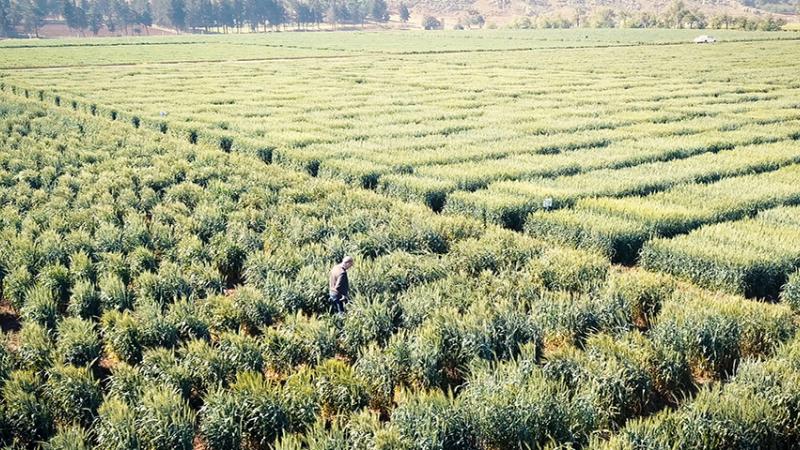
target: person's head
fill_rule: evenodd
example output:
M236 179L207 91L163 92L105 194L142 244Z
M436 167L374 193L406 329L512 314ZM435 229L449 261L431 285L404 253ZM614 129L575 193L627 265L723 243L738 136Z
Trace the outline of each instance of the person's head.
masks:
M344 256L341 263L343 268L346 270L353 266L354 262L353 258L350 256Z

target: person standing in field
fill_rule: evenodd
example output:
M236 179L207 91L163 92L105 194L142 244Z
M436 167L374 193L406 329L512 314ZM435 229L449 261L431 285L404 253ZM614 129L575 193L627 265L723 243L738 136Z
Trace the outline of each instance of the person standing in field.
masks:
M341 263L334 266L330 272L329 283L329 298L331 303L331 307L333 312L341 314L345 312L345 304L349 299L349 283L347 270L353 266L354 262L352 257L348 256L344 256Z

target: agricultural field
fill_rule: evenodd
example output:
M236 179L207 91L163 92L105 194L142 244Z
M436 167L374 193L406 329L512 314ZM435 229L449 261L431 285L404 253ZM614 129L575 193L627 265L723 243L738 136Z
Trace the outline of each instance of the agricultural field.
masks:
M694 30L488 30L462 32L292 33L0 42L0 326L0 443L11 448L81 449L392 449L491 450L529 448L653 449L793 448L800 440L800 135L800 34L720 31L717 45L690 45ZM330 314L327 302L327 271L346 254L356 258L351 277L354 293L345 315Z

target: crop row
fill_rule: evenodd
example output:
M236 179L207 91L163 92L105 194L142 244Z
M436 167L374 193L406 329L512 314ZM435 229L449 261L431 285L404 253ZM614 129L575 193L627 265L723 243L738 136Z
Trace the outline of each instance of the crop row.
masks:
M448 197L447 210L471 215L478 218L510 228L521 229L528 214L541 208L545 199L552 200L551 208L571 207L580 198L603 196L621 197L631 195L644 195L667 189L677 184L686 183L709 182L728 177L775 170L783 166L800 162L797 155L800 148L797 140L782 140L769 144L735 146L724 138L721 142L712 142L692 148L690 144L683 148L677 146L658 154L651 141L633 146L628 157L639 163L651 157L658 161L625 167L591 170L580 174L523 181L495 182L485 190L452 194ZM596 152L587 152L581 161L585 168L597 163L591 157L596 157L605 164L623 164L626 160L613 161L604 149ZM775 130L776 135L750 135L749 139L770 141L776 138L778 133L785 133L783 137L793 137L797 132L796 126L788 124ZM661 161L657 160L667 156L684 159ZM649 154L641 147L654 148ZM517 170L524 170L524 165L516 165Z
M574 208L551 211L537 211L530 214L525 222L525 230L532 235L549 238L554 242L569 243L578 247L599 249L619 261L634 262L644 242L654 236L668 237L685 233L706 224L739 219L776 206L800 203L800 186L795 182L800 174L800 165L790 165L777 170L764 173L727 178L708 184L689 184L679 185L664 191L645 196L634 196L618 198L604 197L582 199L577 201Z
M702 227L688 234L668 239L658 239L650 241L644 246L641 258L642 265L649 269L661 271L691 280L699 285L759 297L771 296L775 297L792 272L800 266L800 243L797 238L800 228L800 207L783 207L764 211L753 218Z

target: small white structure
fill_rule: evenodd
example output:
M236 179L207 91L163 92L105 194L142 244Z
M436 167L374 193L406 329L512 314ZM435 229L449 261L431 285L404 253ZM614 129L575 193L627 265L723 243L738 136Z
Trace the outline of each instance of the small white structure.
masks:
M715 43L716 39L712 36L705 35L701 35L701 36L696 37L693 42L696 43L700 44L705 43Z

